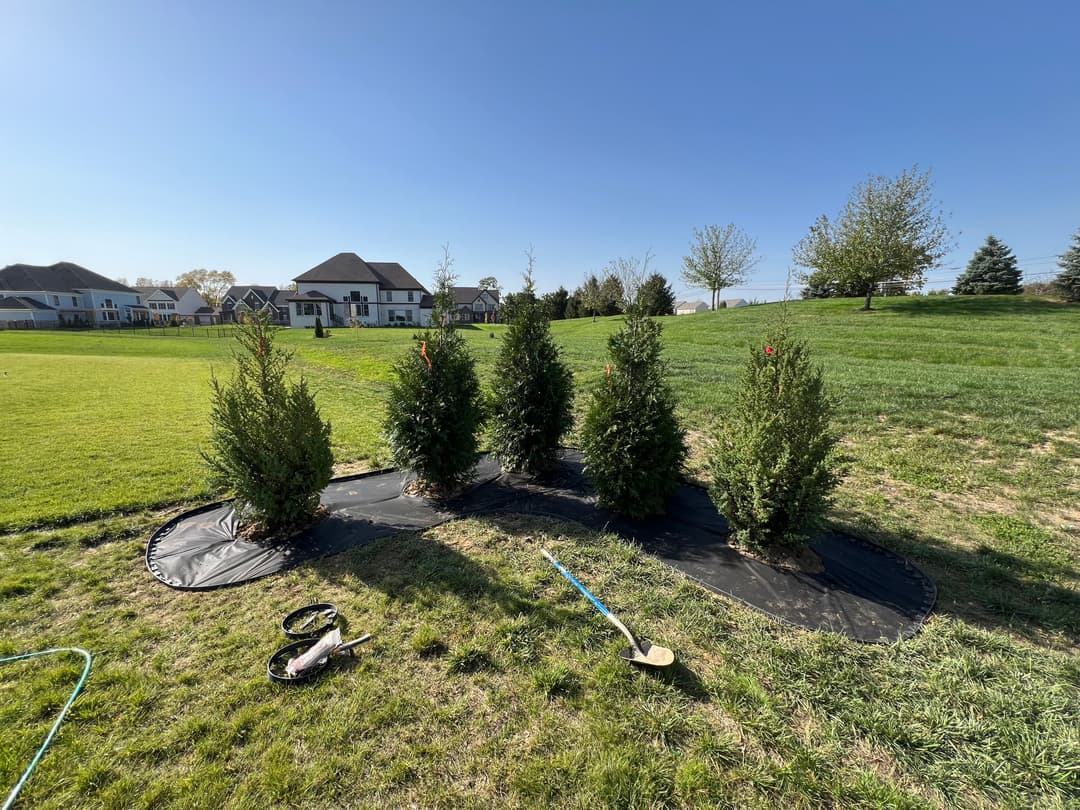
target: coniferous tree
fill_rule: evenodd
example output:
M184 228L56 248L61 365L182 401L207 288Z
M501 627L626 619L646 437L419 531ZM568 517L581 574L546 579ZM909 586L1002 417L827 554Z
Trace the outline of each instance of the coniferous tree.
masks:
M659 273L652 273L642 284L637 293L637 299L638 305L643 313L648 316L665 316L674 314L675 296L671 287L664 276Z
M772 327L763 344L753 345L736 394L736 400L711 447L708 462L711 475L710 494L722 514L728 519L739 543L756 548L798 545L821 515L838 480L832 469L831 453L837 439L830 430L830 403L826 394L822 370L812 364L806 344L791 335L784 321Z
M322 418L304 379L290 385L285 378L291 354L273 345L277 329L271 325L266 311L251 312L236 328L236 367L232 381L224 382L212 375L211 450L202 454L210 469L213 482L235 491L240 514L253 520L266 533L286 532L308 521L318 508L320 494L332 477L333 457L330 444L331 426Z
M610 361L588 407L582 428L582 446L588 475L603 506L633 518L639 518L663 512L668 498L676 489L686 454L685 433L674 416L675 395L666 379L666 366L661 356L660 325L632 308L624 327L608 339Z
M1017 294L1022 293L1021 275L1016 258L1005 244L992 235L987 237L986 243L978 249L968 264L966 271L958 277L953 292L958 295Z
M1063 254L1059 258L1059 265L1061 271L1054 281L1054 286L1057 292L1069 302L1080 302L1080 230L1073 237L1073 245Z
M413 471L434 497L447 497L472 478L478 454L477 432L485 421L475 363L464 340L454 327L451 316L453 276L448 250L444 249L444 258L436 271L435 295L438 328L426 330L414 336L414 345L394 365L396 379L391 383L385 428L393 460L397 466Z
M537 475L552 467L556 460L560 441L572 425L573 374L561 359L559 349L552 338L545 303L536 297L532 275L532 256L530 252L525 289L516 295L516 313L504 336L496 362L491 412L493 449L495 455L505 469Z
M314 330L314 338L323 338L325 336L321 318L322 317L316 316Z

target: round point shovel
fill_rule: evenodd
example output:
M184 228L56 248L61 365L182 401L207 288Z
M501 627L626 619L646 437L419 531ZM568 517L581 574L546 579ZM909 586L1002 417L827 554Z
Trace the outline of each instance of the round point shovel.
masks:
M545 549L541 549L541 554L601 612L629 641L631 646L620 653L620 657L629 662L652 667L667 667L674 663L675 657L672 650L653 644L647 639L638 640L628 628L590 592L552 555Z

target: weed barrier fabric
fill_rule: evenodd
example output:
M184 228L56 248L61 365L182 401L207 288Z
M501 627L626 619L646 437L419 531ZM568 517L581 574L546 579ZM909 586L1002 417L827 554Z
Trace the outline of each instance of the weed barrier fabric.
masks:
M402 492L410 477L399 471L375 472L333 480L320 497L328 515L287 543L251 542L236 537L237 517L230 503L217 503L182 514L158 529L147 544L146 565L153 575L172 588L196 590L235 585L272 574L311 559L332 555L399 533L426 529L455 518L505 512L533 514L576 522L594 530L615 532L711 591L728 596L778 620L806 629L832 631L863 642L886 643L909 637L917 631L936 601L936 586L920 570L900 556L859 538L826 531L809 545L820 559L822 571L814 573L779 568L741 554L728 543L729 527L702 488L684 483L669 502L667 515L633 522L597 507L578 452L567 449L556 472L543 483L501 471L494 460L486 456L479 462L473 484L459 498L442 505Z

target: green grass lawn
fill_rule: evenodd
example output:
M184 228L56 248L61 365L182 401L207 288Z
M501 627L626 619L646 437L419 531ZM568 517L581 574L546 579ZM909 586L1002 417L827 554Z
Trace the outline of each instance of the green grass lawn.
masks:
M916 638L888 647L865 647L833 635L789 629L701 589L613 538L544 519L473 519L397 538L240 588L199 594L170 592L143 569L145 539L173 508L211 497L197 450L206 439L209 369L228 370L228 339L0 332L0 387L6 451L0 457L0 655L49 646L84 645L98 656L86 691L24 793L26 807L512 806L625 807L1077 807L1080 797L1080 309L1027 297L1015 299L891 299L862 314L854 301L799 302L790 307L796 328L810 340L836 396L847 467L831 520L912 557L940 583L939 609ZM338 459L379 464L386 458L379 428L393 360L410 347L408 330L338 330L325 342L297 329L283 334L333 426ZM729 402L747 347L778 307L768 306L664 319L666 354L696 451ZM357 631L376 634L358 662L344 662L311 688L279 689L265 680L264 660L281 641L275 625L288 609L313 599L336 601ZM0 790L14 783L78 676L78 663L48 659L0 667ZM539 558L545 542L633 625L678 653L681 666L668 677L632 671L616 658L618 635ZM602 375L605 340L619 318L554 324L582 394ZM465 330L486 381L503 328Z

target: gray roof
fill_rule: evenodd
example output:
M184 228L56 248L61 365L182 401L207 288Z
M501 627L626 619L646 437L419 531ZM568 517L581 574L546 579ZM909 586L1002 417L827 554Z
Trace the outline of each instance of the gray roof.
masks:
M295 282L316 283L320 282L335 283L363 283L376 284L385 290L417 290L426 292L425 288L397 262L367 262L355 253L343 251L295 278Z
M6 296L0 298L0 310L39 310L54 311L54 308L28 297L20 297Z
M155 292L160 291L164 293L175 301L177 301L185 295L188 290L193 288L187 287L170 287L140 286L134 288L145 296L149 296Z
M287 308L289 297L294 291L288 290L275 289L271 296L271 303L275 306L281 308Z
M425 293L421 295L419 306L420 309L433 309L433 296L429 293Z
M324 282L365 283L378 284L380 280L371 266L356 254L351 252L343 252L334 256L295 278L295 282Z
M696 301L691 302L687 301L679 302L675 305L675 309L694 308L702 306L708 308L708 305L704 303L706 302Z
M368 265L379 279L381 289L400 290L418 290L426 293L427 291L419 282L398 263L394 262L369 262Z
M454 303L457 305L471 305L480 295L482 291L479 287L456 286L451 288L454 296ZM499 295L496 290L485 290L497 303L499 300Z
M0 270L0 291L38 291L70 293L88 289L136 294L136 290L93 272L71 262L59 262L49 266L35 266L23 264L12 264Z
M254 292L260 301L264 302L272 296L276 289L276 287L268 285L239 285L230 287L223 298L231 297L238 302L244 299L250 292Z
M288 297L287 301L324 301L337 302L335 299L324 293L317 291L307 291L303 293L291 293Z

